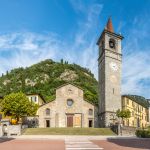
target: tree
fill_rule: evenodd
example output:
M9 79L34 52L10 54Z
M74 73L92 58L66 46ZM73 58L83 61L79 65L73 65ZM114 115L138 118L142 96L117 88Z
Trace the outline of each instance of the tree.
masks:
M61 64L63 64L63 59L59 60L61 61Z
M6 74L7 77L9 73L7 69Z
M24 93L20 92L16 93L12 93L8 95L5 96L3 100L2 100L0 104L1 110L4 114L5 116L8 115L6 116L11 116L17 119L17 122L20 120L18 119L24 116L32 116L36 115L36 112L38 108L38 105L31 102L29 100Z
M122 122L125 118L126 119L131 117L131 113L128 109L126 110L122 110L118 109L116 112L117 117L122 119Z

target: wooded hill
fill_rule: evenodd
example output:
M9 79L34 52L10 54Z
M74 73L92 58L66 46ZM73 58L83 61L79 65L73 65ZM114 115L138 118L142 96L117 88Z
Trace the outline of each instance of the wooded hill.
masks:
M46 59L48 60L42 61L29 67L24 68L20 68L14 69L9 72L7 71L6 75L2 75L0 78L0 96L3 96L13 92L23 91L26 94L32 94L34 93L41 94L44 98L46 102L51 101L55 99L55 96L56 88L62 85L67 83L71 83L82 88L84 91L84 99L96 105L98 105L98 83L94 76L89 69L84 68L76 64L70 64L66 61L61 60L61 62L55 62L50 59ZM145 107L149 107L148 101L143 97L135 95L124 95L126 96Z
M71 83L82 88L84 91L84 96L85 100L97 105L98 104L98 100L97 89L98 83L93 74L87 69L80 66L76 64L68 64L68 62L61 60L61 62L55 62L51 59L47 59L47 60L41 62L25 68L20 68L14 69L9 72L5 73L7 74L0 77L0 95L3 96L10 93L15 92L21 91L27 94L37 93L42 95L47 102L55 99L55 94L56 88L66 83Z

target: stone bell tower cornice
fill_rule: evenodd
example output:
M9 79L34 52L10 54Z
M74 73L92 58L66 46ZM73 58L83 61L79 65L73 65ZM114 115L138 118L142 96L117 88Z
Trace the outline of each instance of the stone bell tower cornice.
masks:
M100 42L104 34L106 34L106 33L113 36L122 40L124 37L120 34L115 33L114 30L112 22L112 20L113 19L109 18L107 23L105 27L98 40L96 44L99 45Z

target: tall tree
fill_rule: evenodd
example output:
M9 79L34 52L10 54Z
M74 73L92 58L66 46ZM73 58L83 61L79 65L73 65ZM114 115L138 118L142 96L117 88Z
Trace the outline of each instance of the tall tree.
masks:
M32 101L31 103L24 93L20 92L17 93L12 93L8 95L5 96L3 100L2 100L0 104L1 110L3 113L4 111L4 115L12 116L16 118L18 123L19 119L24 116L32 116L36 115L36 112L38 108L38 105L33 103Z

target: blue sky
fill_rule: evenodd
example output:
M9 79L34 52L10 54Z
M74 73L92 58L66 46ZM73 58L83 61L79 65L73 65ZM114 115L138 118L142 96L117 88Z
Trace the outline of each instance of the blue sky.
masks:
M71 63L77 63L84 67L90 68L97 79L97 69L98 47L96 46L96 42L106 23L109 16L112 17L114 27L116 32L122 34L125 38L122 43L123 47L123 65L122 94L136 94L145 96L146 98L150 98L150 43L150 26L150 8L149 10L150 0L81 0L0 0L0 73L4 73L8 70L22 66L29 66L42 60L49 58L58 61L63 58Z

